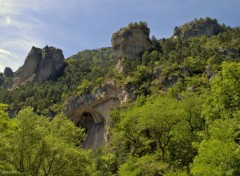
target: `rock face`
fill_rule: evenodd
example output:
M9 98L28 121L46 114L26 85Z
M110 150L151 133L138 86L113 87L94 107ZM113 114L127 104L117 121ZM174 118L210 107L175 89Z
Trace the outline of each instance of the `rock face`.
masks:
M7 77L12 77L13 76L13 72L11 68L7 67L4 69L4 76Z
M212 19L208 17L207 18L195 20L191 22L187 23L182 26L178 27L175 27L174 32L173 38L179 38L185 40L189 39L190 38L204 35L205 36L210 37L210 36L218 34L220 31L220 26L217 21L216 19Z
M156 80L152 85L155 86L159 87L161 89L166 91L177 83L178 81L183 80L185 74L186 75L191 76L188 70L182 67L178 68L174 68L167 71L169 72L164 71L164 67L160 66L154 68L153 74Z
M113 34L111 39L112 45L112 46L115 56L119 59L118 68L119 66L121 71L121 62L125 59L135 59L143 52L150 49L152 46L152 44L149 38L149 35L150 31L146 23L142 22L139 23L129 24L128 27L123 28Z
M48 47L47 45L44 49L37 48L33 46L31 50L26 58L24 65L17 70L11 87L13 88L24 83L25 82L29 81L34 82L40 82L51 79L55 78L55 77L64 65L64 57L62 51L62 50L52 47Z
M93 93L75 97L73 98L67 103L65 111L67 116L79 127L86 129L87 137L83 143L83 148L98 148L105 145L108 142L107 129L109 126L109 111L113 108L121 104L125 100L127 99L127 94L122 90L117 87L111 82L109 82L99 88Z

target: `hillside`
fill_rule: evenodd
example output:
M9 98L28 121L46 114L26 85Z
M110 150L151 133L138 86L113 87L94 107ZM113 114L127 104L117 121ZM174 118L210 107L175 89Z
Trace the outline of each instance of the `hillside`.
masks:
M61 139L61 144L65 147L63 131L73 139L72 144L83 157L78 164L84 163L82 173L89 175L150 175L155 176L194 175L240 175L240 123L239 119L240 103L240 27L232 28L218 23L216 19L206 18L195 20L175 28L172 37L159 39L149 36L150 30L145 22L131 23L113 34L112 39L112 47L82 51L66 59L55 59L55 49L57 53L57 57L61 54L60 50L50 47L38 50L39 59L33 54L32 49L26 59L25 64L14 74L9 67L5 72L0 74L0 125L5 130L0 130L7 145L0 145L6 152L11 150L17 152L18 148L9 148L7 137L15 128L21 129L21 125L25 123L22 110L26 113L28 122L41 127L40 137L45 126L38 125L43 121L47 129L51 131L51 123L56 124L52 129L59 128L59 132L53 131L54 140L49 135L49 141L53 143ZM6 153L2 152L0 156L0 168L16 168L11 163L4 160ZM66 154L66 162L70 168L74 165L71 174L78 175L78 168L72 162L70 154ZM74 123L65 127L66 121L53 121L63 114ZM29 64L37 63L40 59L42 63L52 63L36 66L35 70L27 68ZM20 84L12 84L18 77L24 77ZM41 119L40 121L32 122L30 116ZM81 136L75 136L75 130L83 130L78 132ZM58 122L64 128L56 127ZM72 130L72 134L67 133L68 128ZM43 72L44 79L38 75ZM55 68L56 63L62 63ZM49 64L53 67L47 70ZM49 123L43 120L49 118Z

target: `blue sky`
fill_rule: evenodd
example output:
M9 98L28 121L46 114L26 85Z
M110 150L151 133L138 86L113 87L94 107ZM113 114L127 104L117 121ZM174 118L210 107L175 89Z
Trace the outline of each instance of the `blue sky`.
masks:
M221 24L224 23L232 27L240 26L240 0L0 0L0 73L7 66L12 68L14 71L22 65L26 57L32 46L42 48L47 45L61 48L66 58L80 51L87 49L93 49L111 46L111 39L112 33L132 22L144 21L148 23L151 33L150 35L154 35L158 38L169 37L173 34L174 27L181 25L196 18L204 17L208 16L217 19Z

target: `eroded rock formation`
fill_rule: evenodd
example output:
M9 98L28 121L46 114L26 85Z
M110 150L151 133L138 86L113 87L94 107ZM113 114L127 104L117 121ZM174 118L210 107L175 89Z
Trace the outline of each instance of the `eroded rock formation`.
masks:
M190 38L204 35L205 36L210 37L210 36L218 34L220 31L220 26L217 21L216 19L212 19L208 17L207 18L195 20L191 22L185 24L179 27L175 27L173 37L176 38L180 38L184 40L186 40Z
M87 137L83 144L83 148L97 148L103 146L108 142L107 129L109 126L109 113L111 109L119 105L124 101L126 101L128 95L121 89L115 86L114 82L109 82L100 87L96 91L91 94L87 94L80 96L74 97L70 99L66 106L66 111L65 109L67 115L76 125L85 129L87 134Z
M17 70L14 77L12 85L9 87L13 88L24 83L25 82L29 81L34 82L40 82L51 79L55 78L55 77L59 72L64 65L64 57L61 49L59 49L52 47L48 47L47 45L44 49L37 48L33 46L27 57L26 57L24 65Z
M138 23L130 24L126 27L121 29L113 34L111 39L112 45L113 50L115 55L119 61L118 64L118 68L121 72L123 68L122 63L124 59L135 59L143 52L150 49L152 46L152 44L149 38L149 35L150 31L146 23L142 22Z

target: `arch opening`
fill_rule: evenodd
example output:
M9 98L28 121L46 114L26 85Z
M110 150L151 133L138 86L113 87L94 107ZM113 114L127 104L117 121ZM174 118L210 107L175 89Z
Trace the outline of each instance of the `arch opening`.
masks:
M104 118L101 115L101 114L94 112L83 112L81 115L77 124L77 126L82 128L85 129L86 134L87 134L86 138L83 142L82 144L83 148L97 148L104 145L106 142L105 137L104 139L105 130L104 126L105 122Z

